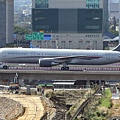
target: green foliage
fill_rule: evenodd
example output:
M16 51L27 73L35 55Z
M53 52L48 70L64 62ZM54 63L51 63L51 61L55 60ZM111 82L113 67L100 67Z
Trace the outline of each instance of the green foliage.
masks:
M104 114L103 112L98 110L98 108L96 108L96 110L91 109L93 108L88 108L90 109L88 110L84 113L84 116L85 120L106 120L108 118L106 118L108 113Z
M8 43L10 44L6 44L6 47L15 47L14 43Z
M106 89L105 91L105 95L99 100L101 101L98 100L100 104L99 103L99 108L98 106L98 102L96 102L96 98L90 107L86 108L85 107L84 114L84 119L87 120L107 120L107 119L109 115L108 107L109 109L112 105L111 100L111 95L112 97L110 90L111 89ZM101 107L104 107L102 109L98 109Z
M113 33L113 34L118 36L119 35L119 31L111 30L109 30L109 32Z
M21 34L19 35L29 34L31 31L28 29L17 26L15 27L14 28L14 34Z
M110 89L106 89L105 92L105 97L102 97L100 100L100 106L101 106L109 108L112 106L111 97L112 95Z
M110 48L109 47L105 47L104 50L110 50Z
M54 92L50 91L48 92L46 92L45 96L48 98L55 97L55 96Z
M115 107L116 109L119 108L119 103L114 105L116 106Z

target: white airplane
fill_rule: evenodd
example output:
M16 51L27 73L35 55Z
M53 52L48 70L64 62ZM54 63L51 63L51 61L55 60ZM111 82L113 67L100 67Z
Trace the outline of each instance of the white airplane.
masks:
M40 67L50 67L58 65L63 64L63 67L61 67L61 70L69 70L68 64L69 65L102 65L109 64L113 63L120 62L120 45L119 45L113 50L85 50L61 49L43 49L37 48L39 49L27 48L1 48L0 51L0 62L13 63L35 63L39 64Z

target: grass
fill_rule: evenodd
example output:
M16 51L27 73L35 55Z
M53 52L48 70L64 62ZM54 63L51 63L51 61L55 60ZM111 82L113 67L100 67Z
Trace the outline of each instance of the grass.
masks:
M119 103L117 104L115 104L115 108L118 109L119 107Z
M103 96L100 100L100 105L101 107L105 107L110 108L112 106L111 99L112 94L111 93L110 89L105 89L105 96Z

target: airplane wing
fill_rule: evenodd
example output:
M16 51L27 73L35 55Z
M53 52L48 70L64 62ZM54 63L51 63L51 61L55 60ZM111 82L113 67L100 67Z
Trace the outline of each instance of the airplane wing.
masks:
M55 62L60 63L69 62L73 59L77 58L86 60L99 59L101 57L99 56L91 56L81 55L79 56L70 56L58 57L54 57L52 60Z

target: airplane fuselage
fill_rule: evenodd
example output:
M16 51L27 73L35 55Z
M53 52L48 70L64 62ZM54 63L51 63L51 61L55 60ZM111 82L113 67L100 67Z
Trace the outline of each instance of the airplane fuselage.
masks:
M75 56L77 57L73 57L75 58L71 58L67 61L66 62L67 64L80 65L102 65L109 64L113 63L120 62L120 52L116 51L106 50L83 50L61 49L41 49L35 48L37 49L27 48L1 48L0 51L0 62L15 63L34 63L38 64L39 63L39 59L46 58L53 58L53 59L57 57L64 57ZM77 56L82 56L80 55L85 56L84 58L80 58L78 57Z

